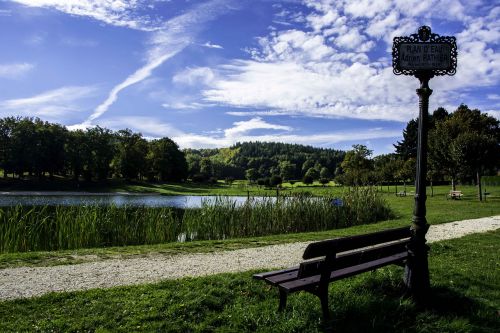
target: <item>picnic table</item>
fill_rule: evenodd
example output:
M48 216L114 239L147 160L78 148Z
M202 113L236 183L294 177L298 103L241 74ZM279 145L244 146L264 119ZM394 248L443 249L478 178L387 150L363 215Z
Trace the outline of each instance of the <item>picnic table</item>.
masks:
M462 191L452 190L448 193L447 198L448 199L453 199L451 200L461 199L461 198L463 195Z

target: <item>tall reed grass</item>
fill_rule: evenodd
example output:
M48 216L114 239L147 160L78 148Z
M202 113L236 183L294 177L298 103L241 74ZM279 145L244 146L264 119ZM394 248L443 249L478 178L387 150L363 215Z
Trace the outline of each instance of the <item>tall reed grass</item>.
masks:
M188 239L210 240L243 237L250 237L274 234L307 232L312 231L319 231L370 223L391 218L393 214L385 200L378 194L375 188L369 187L347 189L340 198L343 204L339 206L333 204L334 197L314 197L306 195L295 195L290 197L274 198L251 198L243 205L238 205L228 197L220 197L214 200L206 200L200 209L192 209L185 212L183 218L183 229Z
M229 197L218 197L204 202L201 208L181 210L176 208L162 207L75 206L20 206L0 208L0 252L17 252L147 244L151 244L176 241L181 238L187 240L209 240L258 236L274 234L318 231L369 223L390 218L392 213L386 202L379 196L374 188L356 188L347 190L341 197L343 205L332 205L333 198L302 195L276 198L251 198L244 204L238 204Z
M0 208L0 252L19 252L45 250L74 249L78 248L149 244L176 241L178 235L181 231L180 226L179 210L174 208L97 206L17 206Z

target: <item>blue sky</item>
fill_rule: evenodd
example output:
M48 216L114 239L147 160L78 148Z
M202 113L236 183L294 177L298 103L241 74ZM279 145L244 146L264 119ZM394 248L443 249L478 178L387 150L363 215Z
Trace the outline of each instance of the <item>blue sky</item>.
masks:
M129 128L149 138L169 136L183 148L224 147L243 141L276 141L345 149L356 143L365 144L377 154L393 152L392 144L399 140L406 122L417 115L418 101L415 91L419 84L415 78L393 75L391 65L392 37L414 34L420 25L429 25L438 35L456 35L459 53L457 75L431 79L430 87L435 91L431 97L430 110L443 106L452 112L461 102L500 118L500 56L498 52L500 37L500 1L366 0L351 1L311 0L271 1L267 0L10 0L0 0L0 116L36 116L48 121L61 123L72 129L98 125L116 130Z

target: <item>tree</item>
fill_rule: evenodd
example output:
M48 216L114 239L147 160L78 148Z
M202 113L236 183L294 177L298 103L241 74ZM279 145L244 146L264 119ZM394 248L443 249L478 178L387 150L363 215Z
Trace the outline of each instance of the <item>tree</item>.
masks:
M134 133L128 129L121 130L116 133L117 139L117 146L116 153L113 164L118 173L125 179L137 179L141 174L144 175L147 171L145 168L148 145L147 141L143 139L141 133Z
M401 160L400 163L397 163L398 168L396 171L396 176L398 179L403 181L404 191L406 194L406 185L407 181L411 181L415 177L416 173L416 159L414 158L409 158L408 160L404 161Z
M320 179L319 178L319 172L313 167L312 167L308 169L305 175L310 177L314 180Z
M303 177L302 182L307 185L308 185L312 184L314 180L310 175L307 174Z
M296 169L296 165L292 163L289 161L282 161L280 164L280 172L282 179L287 180L293 179L295 174Z
M115 152L115 137L111 130L97 126L86 130L86 138L92 155L86 157L90 159L86 163L88 167L88 171L92 174L97 176L98 180L105 180L107 179L111 169L111 162L113 159Z
M320 178L325 179L327 179L329 181L331 178L331 174L329 170L327 169L329 168L324 167L322 168L321 169L320 174Z
M406 127L403 131L403 140L398 142L394 145L396 152L402 159L406 161L410 158L417 158L418 131L418 119L412 119L407 123ZM429 117L429 122L428 127L429 131L435 128L436 123L446 120L450 116L447 110L439 106Z
M398 142L394 145L396 152L402 159L406 160L411 157L416 158L417 154L418 130L418 119L412 119L407 123L406 127L403 131L403 140Z
M186 160L188 167L188 175L192 178L195 174L199 174L200 172L201 156L197 154L186 152L185 155Z
M181 152L175 142L168 138L163 138L161 139L150 141L148 156L152 170L154 176L162 181L179 181L187 178L187 163L183 152Z
M254 182L259 178L259 174L257 170L255 168L251 168L245 171L245 176L249 182L253 183Z
M396 181L396 176L399 165L400 157L396 154L383 154L377 156L373 158L374 164L374 168L376 176L379 182L387 182L387 186L389 191L389 183Z
M211 159L208 157L203 157L200 161L200 173L204 175L207 178L212 176L213 174L213 165Z
M369 158L373 152L363 145L353 145L353 149L347 152L341 164L341 166L344 172L344 182L350 185L360 185L368 183L370 181L371 173L373 170L373 161Z
M271 175L269 182L271 187L272 186L278 186L282 184L282 179L281 177L277 175L273 175L272 177Z
M86 136L85 132L81 130L76 130L74 131L70 131L68 132L66 144L64 149L65 155L65 159L66 169L72 173L74 181L78 181L80 175L82 175L87 162L91 157L91 153Z
M461 104L454 113L443 121L436 123L436 128L431 132L429 137L430 151L429 157L430 163L435 170L443 170L452 181L452 189L455 190L455 181L459 178L464 180L469 179L475 179L478 185L478 196L481 201L480 176L483 172L488 171L493 172L500 162L500 122L494 118L482 113L478 109L472 110L465 105Z

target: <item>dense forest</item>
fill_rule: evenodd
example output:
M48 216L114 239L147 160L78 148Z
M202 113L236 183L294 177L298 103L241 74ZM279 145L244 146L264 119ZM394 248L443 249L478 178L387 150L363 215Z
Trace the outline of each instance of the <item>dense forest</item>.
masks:
M185 150L188 167L188 174L194 179L213 177L227 179L247 179L251 181L266 180L274 176L278 176L285 181L301 179L308 174L313 175L313 179L318 179L322 173L324 178L331 178L333 174L344 158L345 152L337 150L317 148L295 144L256 142L237 143L229 148L195 150L191 149Z
M52 179L55 175L88 181L103 181L111 177L129 180L214 182L224 180L229 183L236 179L245 179L257 184L275 186L285 181L292 182L300 180L308 185L316 180L326 183L333 179L339 184L352 185L375 184L413 181L415 174L417 139L417 119L409 120L403 133L403 139L395 144L395 153L372 157L372 151L363 145L355 145L348 152L293 144L257 142L238 143L228 148L208 149L186 149L181 151L175 142L168 138L148 140L128 129L113 131L97 126L83 130L69 131L62 125L46 122L36 118L21 118L10 117L0 119L0 166L4 178L14 177L22 178L27 176ZM440 107L429 116L429 136L428 181L478 182L481 175L497 175L500 164L500 126L498 120L476 109L472 110L465 105L460 105L452 114Z

